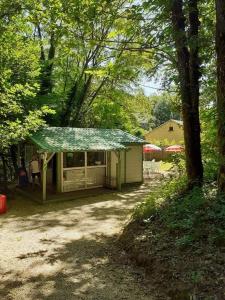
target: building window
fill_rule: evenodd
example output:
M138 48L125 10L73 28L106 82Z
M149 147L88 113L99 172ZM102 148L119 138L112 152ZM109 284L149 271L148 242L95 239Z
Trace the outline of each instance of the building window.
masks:
M105 165L105 152L87 152L87 166L96 166Z
M63 167L66 168L80 167L84 167L85 165L85 152L65 152L67 153L63 153Z
M170 126L169 129L169 131L174 131L174 130L173 126Z

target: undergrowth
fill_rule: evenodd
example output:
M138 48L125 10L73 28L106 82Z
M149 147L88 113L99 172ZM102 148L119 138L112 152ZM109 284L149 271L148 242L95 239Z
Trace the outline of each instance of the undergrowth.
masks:
M133 215L134 219L144 222L146 225L159 224L167 234L174 236L176 247L198 247L199 243L220 246L225 246L225 198L217 196L215 183L205 184L202 188L198 187L195 188L191 191L187 192L186 187L186 178L183 177L167 182L151 193L146 200L137 207Z

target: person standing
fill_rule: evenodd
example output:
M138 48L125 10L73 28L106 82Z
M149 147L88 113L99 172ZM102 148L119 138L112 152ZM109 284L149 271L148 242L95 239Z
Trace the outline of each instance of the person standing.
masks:
M41 176L40 167L40 163L38 159L37 155L34 155L33 154L32 159L30 163L30 171L32 179L32 186L34 189L35 183L35 179L37 176L39 183L40 186L41 184Z

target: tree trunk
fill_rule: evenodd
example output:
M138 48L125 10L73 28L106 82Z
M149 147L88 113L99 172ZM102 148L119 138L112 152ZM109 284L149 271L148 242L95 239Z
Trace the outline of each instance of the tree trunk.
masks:
M10 150L10 154L13 166L14 172L14 177L16 177L18 172L18 150L17 145L11 145Z
M225 193L225 4L224 0L216 0L216 41L217 63L217 102L218 124L218 144L219 160L218 183L218 189L220 193Z
M2 162L3 178L1 190L2 192L6 192L8 189L8 184L7 169L6 162L4 154L0 154L0 157L2 161Z
M190 87L192 102L192 111L193 119L192 117L193 133L193 161L195 161L195 165L197 170L198 170L196 175L199 177L201 183L203 176L203 169L201 153L201 140L200 136L201 130L200 126L199 109L199 91L200 87L199 80L201 76L200 68L199 47L199 28L200 24L199 19L198 0L189 0L189 20L190 28L189 37L190 59Z
M42 35L40 25L38 25L37 30L38 28L38 32L40 43L41 52L40 57L41 64L40 83L40 89L39 94L42 95L46 95L52 92L53 86L52 74L53 70L53 61L55 57L55 44L54 33L51 34L50 41L50 47L48 51L48 56L46 60L46 54L45 56L44 48L42 39Z
M201 185L203 177L203 169L201 156L200 133L199 108L199 78L200 74L199 70L198 47L190 47L190 52L188 48L188 41L185 28L185 19L183 11L183 0L173 0L171 9L172 11L172 20L175 44L176 48L181 97L182 103L182 109L184 128L185 154L186 154L186 168L188 179L190 189L191 188L196 185ZM198 37L198 11L192 9L197 7L197 1L192 1L190 1L189 9L191 9L189 14L190 26L190 37L194 37L197 41Z
M86 102L88 96L88 92L90 88L93 76L94 75L90 75L86 81L82 82L82 78L81 77L80 82L75 82L74 86L71 89L67 97L66 104L63 112L61 118L61 125L64 126L75 126L79 127L81 125L82 121L82 117L83 117L81 113L82 109Z
M90 75L86 81L79 96L79 98L77 102L76 101L76 106L73 112L72 119L70 123L70 125L79 127L80 125L81 127L84 117L82 114L82 110L84 106L86 103L88 96L88 92L90 88L92 80L93 75Z
M69 92L67 97L66 100L65 106L63 111L61 115L61 126L63 126L64 127L69 126L70 118L71 118L71 114L74 98L76 96L77 92L77 82L76 82Z

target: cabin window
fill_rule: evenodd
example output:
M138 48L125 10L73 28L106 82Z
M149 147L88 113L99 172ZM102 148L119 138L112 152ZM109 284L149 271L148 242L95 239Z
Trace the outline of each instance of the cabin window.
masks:
M170 126L169 129L169 131L174 131L174 130L173 126Z
M67 152L63 154L63 164L64 168L82 167L86 166L85 165L85 153L83 152Z
M105 165L105 152L87 152L87 166L96 166Z

